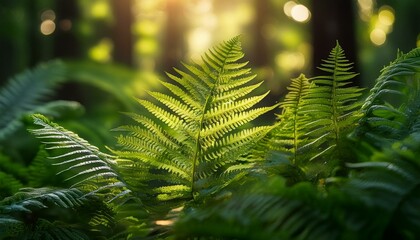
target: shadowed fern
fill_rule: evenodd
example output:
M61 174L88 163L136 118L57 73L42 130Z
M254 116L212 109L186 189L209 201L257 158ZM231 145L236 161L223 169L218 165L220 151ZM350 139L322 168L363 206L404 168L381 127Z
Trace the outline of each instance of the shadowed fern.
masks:
M300 146L302 150L308 149L313 153L309 161L321 158L321 162L335 157L343 157L341 152L344 147L340 145L343 138L355 128L357 121L360 117L358 111L362 103L358 99L361 95L362 89L351 86L351 80L358 74L351 72L352 64L345 58L344 51L338 43L330 53L328 59L323 61L324 63L318 68L328 75L319 76L309 79L315 86L310 89L304 97L301 113L306 115L306 123L302 126L309 141L304 146ZM317 150L317 152L312 151Z
M310 82L302 73L298 78L292 79L289 87L287 87L288 92L280 106L283 109L281 115L278 116L279 125L272 132L270 142L274 150L279 151L292 152L292 164L297 164L297 160L299 156L298 152L304 140L307 138L303 130L303 121L305 116L300 111L303 104L304 98L308 93L310 89Z
M115 161L113 156L100 152L97 147L91 145L86 141L75 134L50 121L43 116L35 113L33 116L34 123L38 128L29 130L45 145L45 149L50 153L48 158L55 161L54 165L58 167L58 173L66 177L65 181L71 184L70 188L77 187L89 192L89 195L102 192L113 198L129 193L125 185L121 180L118 174L115 170ZM116 193L116 189L119 189Z
M6 239L8 238L19 239L88 239L88 237L79 230L60 222L52 222L42 217L42 212L46 214L49 207L55 206L60 208L69 209L81 206L87 200L82 197L83 193L77 189L64 189L62 190L46 188L33 189L31 188L21 189L21 190L13 196L3 199L0 203L0 239ZM64 219L62 215L55 220Z
M387 147L395 141L403 139L413 132L418 132L420 128L420 47L406 54L399 53L398 58L389 65L383 69L381 74L376 81L375 86L371 89L370 94L362 108L365 116L360 121L360 125L355 134L359 141L363 140L368 142L375 147Z
M337 43L319 69L325 72L325 75L313 77L308 80L302 75L292 81L288 88L289 92L281 105L283 112L278 118L279 122L277 127L270 134L270 143L272 150L282 152L291 153L290 164L304 172L307 178L316 181L322 178L333 176L337 169L341 168L348 154L346 150L347 134L354 130L361 115L358 111L361 105L359 98L363 89L351 86L351 80L358 74L351 72L352 64L345 57L343 49ZM275 154L268 159L276 158Z
M6 137L20 126L22 125L20 119L25 113L32 112L37 107L41 105L43 98L52 92L54 86L64 79L65 67L60 61L54 61L40 65L32 71L26 71L23 73L10 80L7 85L2 88L0 92L0 140Z
M364 169L360 173L356 173L343 183L336 187L329 187L326 191L319 191L309 183L300 183L290 187L286 187L281 179L272 179L258 185L252 189L248 189L234 196L229 200L187 210L174 227L177 239L213 239L217 238L228 239L383 239L416 239L420 233L419 214L417 210L419 203L419 187L420 161L417 156L420 152L420 135L417 133L400 142L395 143L393 147L382 152L376 152L370 162L354 164L350 167Z

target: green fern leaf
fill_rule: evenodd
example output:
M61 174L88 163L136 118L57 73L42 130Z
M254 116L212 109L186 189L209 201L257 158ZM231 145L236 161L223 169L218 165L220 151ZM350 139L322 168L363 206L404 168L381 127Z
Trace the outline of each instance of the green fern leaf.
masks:
M280 178L267 179L244 191L236 194L227 200L214 202L204 206L194 206L185 210L185 214L175 223L174 230L176 237L181 239L196 238L263 239L380 239L391 237L397 239L415 239L420 233L419 213L417 210L419 202L419 186L420 162L418 156L420 149L420 136L417 132L403 141L395 143L392 148L376 152L370 162L348 164L353 168L363 169L363 171L355 172L347 179L328 187L321 191L308 182L299 183L290 187L285 187L285 180Z
M31 111L37 107L42 103L43 98L50 94L54 86L58 83L63 80L65 72L64 66L60 61L55 61L40 65L32 71L27 71L10 80L8 84L1 89L0 94L0 139L3 139L15 130L22 125L20 118L26 113Z
M300 110L303 105L303 98L307 95L310 88L310 84L307 78L302 73L298 78L292 79L289 88L287 86L288 92L280 106L283 110L281 115L278 116L279 124L272 132L270 142L271 148L276 151L291 151L293 155L292 160L292 164L300 165L297 160L299 155L298 151L302 144L305 138L302 128L304 117Z
M366 141L378 148L390 146L394 142L403 139L413 133L418 132L420 124L420 84L418 76L420 72L420 47L406 54L400 53L398 58L388 66L383 69L381 74L376 81L375 86L371 89L370 93L363 106L364 117L360 121L360 127L357 128L354 135L361 141Z
M238 62L243 56L238 36L209 50L202 58L202 63L183 64L186 70L175 69L178 75L167 74L172 82L161 82L169 93L153 92L148 92L152 99L148 100L137 100L140 104L150 115L128 114L138 125L122 126L116 130L128 132L117 139L123 150L115 151L122 169L130 171L127 175L133 176L132 183L139 187L139 191L163 200L178 199L190 199L213 188L212 193L219 191L217 187L211 186L214 179L221 178L227 169L240 169L239 157L247 153L252 145L269 131L270 126L248 126L251 121L271 110L277 106L253 108L269 93L258 95L250 95L262 84L252 82L255 77L246 66L247 62ZM138 179L144 179L142 184L138 184ZM133 166L137 170L130 170ZM139 172L134 175L133 171Z
M345 150L347 136L357 125L357 121L362 115L358 112L362 104L358 100L362 93L363 89L350 86L351 80L358 74L351 72L352 64L345 57L343 50L338 43L330 53L329 58L323 62L319 68L327 74L308 79L303 75L293 80L288 88L289 91L281 105L283 112L278 117L277 127L269 134L269 148L273 151L279 151L285 153L290 153L290 162L280 161L284 164L291 164L305 172L308 178L316 181L321 178L332 176L348 154Z
M84 193L77 189L62 189L40 188L36 189L32 188L23 188L17 193L0 201L0 238L4 238L11 237L15 239L89 239L86 235L79 230L70 225L65 225L61 226L56 222L51 222L43 217L39 218L35 216L40 212L48 212L48 209L55 207L66 209L73 209L81 206L88 200L83 197Z
M303 123L301 131L303 131L308 140L304 145L301 145L299 151L310 154L309 161L321 162L328 161L332 159L343 159L347 154L343 143L346 139L346 135L352 131L356 126L358 121L361 116L359 112L362 103L357 99L361 96L363 89L351 86L351 80L358 74L351 72L352 64L345 58L344 51L338 43L330 53L329 57L320 67L327 75L314 77L309 80L315 85L310 88L308 92L304 97L300 111L304 115ZM336 162L330 162L330 169L325 171L329 171L338 166Z
M114 170L115 166L115 161L113 156L100 152L98 148L89 144L89 143L74 133L65 129L58 125L50 121L40 114L32 115L34 123L38 128L29 130L33 134L45 144L45 150L50 151L49 159L54 160L54 165L62 169L58 173L66 177L65 181L70 182L72 187L78 187L89 191L88 195L103 192L105 193L110 191L114 194L119 194L112 191L114 190L123 191L126 186L120 179L119 174Z
M14 177L11 175L0 171L0 199L10 196L17 192L22 186L23 188L23 184Z

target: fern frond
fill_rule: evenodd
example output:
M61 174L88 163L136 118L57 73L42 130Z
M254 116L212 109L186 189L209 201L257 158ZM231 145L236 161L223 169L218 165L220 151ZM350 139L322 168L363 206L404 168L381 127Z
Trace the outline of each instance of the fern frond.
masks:
M373 154L371 162L366 162L353 164L349 164L349 167L365 169L357 178L351 180L344 190L352 195L352 197L358 197L369 207L375 206L388 215L380 220L384 223L382 227L383 233L397 238L406 239L413 239L420 234L420 223L418 220L420 217L416 207L420 204L419 186L420 162L418 155L420 152L420 136L418 132L412 134L402 141L397 141L390 148L381 150Z
M301 111L309 115L312 120L308 119L305 127L308 132L307 136L313 139L317 139L327 133L326 138L320 143L310 142L307 144L314 144L318 146L322 145L324 142L328 142L328 145L334 144L338 147L340 139L343 135L342 132L348 132L355 127L355 123L358 119L357 109L361 106L357 99L361 94L362 89L355 87L350 87L346 85L352 84L350 80L358 74L349 71L352 69L352 64L345 58L344 51L338 43L331 52L328 59L318 68L329 74L324 76L318 76L310 79L316 85L308 93L305 97L304 104Z
M420 49L418 48L406 54L399 53L399 57L388 66L383 69L381 74L376 81L375 86L371 89L370 93L363 106L364 117L360 121L360 126L356 129L355 134L360 140L367 141L374 146L379 147L386 147L396 141L401 140L413 133L418 131L420 110L420 84L419 80L420 66Z
M417 133L400 142L385 151L374 154L370 162L350 164L352 168L364 169L360 172L356 172L346 181L321 191L308 182L297 184L286 188L284 179L275 178L271 179L266 179L261 183L224 201L213 202L205 206L193 206L185 211L174 227L175 235L180 239L197 238L264 239L382 239L391 237L397 239L415 239L420 233L419 214L417 210L419 202L419 187L420 161L417 157L420 151L420 135Z
M57 61L42 64L31 71L29 70L24 72L9 80L8 84L1 89L0 94L0 139L3 139L23 124L19 120L24 114L33 110L41 104L43 99L52 92L52 90L59 82L63 80L65 72L65 67L61 62Z
M304 96L299 112L303 115L299 130L304 134L305 142L299 146L298 152L309 156L300 159L302 165L306 165L310 162L316 165L321 162L326 166L324 173L316 173L320 176L311 176L317 178L331 176L335 168L340 167L340 161L343 161L348 154L346 146L347 134L354 130L361 115L359 111L362 103L357 99L361 96L363 89L356 87L350 86L352 80L357 74L351 71L353 65L345 58L344 51L338 43L332 50L328 58L319 68L328 75L314 77L309 80L313 85ZM309 170L312 167L307 166Z
M67 189L45 188L24 188L15 194L0 201L0 238L5 239L95 239L106 236L106 232L112 229L114 223L111 216L111 209L97 198L87 196L81 191L75 188Z
M326 203L324 198L319 195L311 185L307 184L299 184L290 189L284 187L285 182L280 179L266 180L264 184L259 184L253 188L248 190L246 194L237 194L227 201L221 202L216 202L205 208L191 209L177 221L174 227L175 236L180 239L196 238L247 239L333 239L338 238L340 226L339 222L329 221L327 216L328 212L327 208L329 203ZM321 209L311 209L316 206ZM297 196L300 196L300 200L296 200ZM318 204L323 200L324 204Z
M23 188L23 184L14 177L11 175L0 171L0 199L10 196L17 192L22 186Z
M88 200L83 197L84 193L77 189L62 189L40 188L36 189L32 188L23 188L17 193L0 201L0 238L4 238L11 237L15 239L88 239L87 235L73 226L64 224L62 225L57 221L52 222L43 217L48 217L48 211L53 208L73 209L82 206Z
M200 63L183 64L186 70L175 69L178 76L168 73L167 75L173 81L161 83L170 92L148 92L152 99L148 100L138 100L139 104L151 115L129 114L138 124L120 127L116 130L128 132L117 139L123 149L114 153L119 156L118 160L123 169L130 171L129 176L134 174L130 167L135 167L139 173L134 175L143 179L143 184L133 183L140 187L139 192L146 192L158 199L190 199L204 193L206 189L216 189L211 186L214 179L222 176L225 170L234 168L242 163L238 158L246 153L254 143L268 132L270 126L248 126L254 120L277 106L253 108L269 93L258 95L251 95L262 83L253 83L255 76L249 68L245 68L247 62L238 62L243 56L238 36L213 48L203 55Z
M302 142L305 138L302 128L304 116L300 111L303 104L303 98L307 95L310 88L309 80L302 74L297 78L292 79L289 88L287 86L288 92L280 106L283 109L281 115L278 116L279 124L271 133L270 146L274 151L289 151L293 154L292 163L299 165L297 160L298 156L298 150L301 146Z
M50 121L40 114L32 115L34 123L38 128L29 130L33 134L45 144L45 149L50 153L48 158L55 161L54 165L61 169L58 173L66 177L66 181L70 182L71 187L75 187L84 188L89 191L88 195L97 193L101 191L105 192L117 189L124 189L125 185L120 178L119 174L114 170L115 166L115 161L113 156L100 152L98 148L89 144L88 142L77 135Z
M307 79L303 74L291 81L288 94L280 105L283 109L282 114L278 116L278 122L276 127L269 135L269 147L272 151L291 152L290 163L304 171L308 178L316 181L321 178L331 176L344 160L347 155L346 148L347 135L357 126L357 120L361 117L359 110L361 103L358 99L362 93L363 89L351 86L351 81L357 74L351 71L352 65L345 57L342 47L337 43L319 69L327 74Z

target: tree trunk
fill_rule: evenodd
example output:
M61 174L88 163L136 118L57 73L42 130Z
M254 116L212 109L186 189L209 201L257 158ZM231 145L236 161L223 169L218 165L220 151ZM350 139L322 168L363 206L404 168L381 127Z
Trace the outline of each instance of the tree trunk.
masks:
M114 11L115 20L115 24L113 27L113 36L114 50L113 55L114 61L120 63L124 64L128 66L132 66L133 62L132 48L133 42L132 38L131 27L133 19L131 10L132 4L131 0L112 0L112 7Z
M316 68L321 65L323 59L327 59L329 53L336 43L337 40L344 50L347 59L352 62L355 63L353 71L358 72L357 61L357 53L355 33L355 13L353 9L354 5L352 0L321 0L313 2L312 6L312 31L313 53L313 63L312 74L314 75L325 74ZM360 86L360 81L357 77L354 83Z

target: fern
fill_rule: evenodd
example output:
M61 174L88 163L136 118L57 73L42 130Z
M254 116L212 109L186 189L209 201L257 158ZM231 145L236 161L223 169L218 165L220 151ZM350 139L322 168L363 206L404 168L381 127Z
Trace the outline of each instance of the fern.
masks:
M0 172L0 199L10 196L17 192L22 186L23 188L23 184L13 176L9 174L2 172Z
M287 88L288 92L280 106L283 110L281 115L278 116L279 124L272 132L271 144L275 146L271 148L278 151L291 151L293 155L292 158L292 163L298 165L297 160L299 156L298 152L305 138L303 130L302 131L304 116L300 111L303 104L304 98L308 93L310 89L310 84L308 79L302 74L298 78L292 79L290 86Z
M308 160L313 160L318 158L334 156L333 152L342 150L339 142L351 131L355 128L356 123L360 116L357 111L360 107L361 103L358 99L361 95L362 89L357 87L349 86L352 82L351 81L357 74L350 71L353 65L345 58L344 51L338 43L330 53L329 58L318 68L328 75L311 78L311 82L315 84L305 97L301 111L301 113L307 115L306 123L303 128L310 142L300 148L305 149L319 149L319 151Z
M50 152L49 157L57 162L53 164L62 169L56 174L61 174L68 177L64 180L70 182L72 187L77 187L89 191L88 195L102 192L111 197L121 196L130 192L120 178L119 174L114 170L115 166L115 161L113 156L100 152L97 147L91 145L86 141L75 134L50 121L43 116L35 113L33 116L34 123L38 128L29 130L37 137L42 140L42 143L46 145L45 149ZM113 191L117 189L121 189L116 192Z
M209 205L188 209L175 225L174 231L178 239L193 239L197 238L212 239L217 238L226 239L382 239L386 238L397 239L416 239L420 233L419 215L417 209L419 202L419 187L420 162L416 156L420 153L420 134L415 134L402 141L396 143L391 149L375 153L370 162L364 163L351 164L351 168L359 168L365 171L355 173L347 180L335 187L330 187L325 191L320 191L309 183L300 183L287 188L283 179L269 179L222 202L216 202Z
M67 185L64 180L66 178L62 175L55 174L60 171L58 166L54 165L56 163L55 159L51 159L43 144L39 149L36 156L28 167L28 172L29 186L37 188L38 187L49 186L53 185L55 187L64 187Z
M40 65L32 71L27 71L10 80L7 85L2 88L0 92L0 139L4 139L23 124L19 120L25 113L30 112L35 108L41 105L43 98L52 92L53 87L63 80L65 69L64 65L58 61L55 61Z
M291 153L288 169L299 168L295 173L299 175L304 171L305 178L315 181L328 177L334 176L336 171L341 168L348 154L347 148L347 134L354 130L361 115L359 111L361 103L358 99L362 93L363 89L351 86L351 80L358 74L351 72L352 64L345 57L342 47L337 43L330 53L329 57L319 68L327 74L308 79L303 75L293 80L288 88L289 92L281 104L282 114L278 116L278 126L270 133L269 147L274 151ZM275 154L268 157L275 162ZM293 176L297 179L302 179L301 176Z
M13 196L3 199L0 203L0 238L28 239L88 239L87 236L77 229L74 229L68 226L61 226L58 222L54 223L44 218L37 218L39 217L37 212L44 211L49 207L55 206L66 209L75 208L82 205L85 200L81 191L76 189L65 189L61 190L57 189L43 188L36 189L30 188L21 189L21 190Z
M265 135L270 128L269 126L247 126L251 121L276 107L252 108L268 94L254 96L250 94L262 84L251 82L255 77L246 66L247 62L238 62L243 57L238 36L210 50L202 58L202 63L184 64L186 71L175 69L179 76L168 74L172 82L160 82L170 92L166 93L156 92L148 92L154 100L137 100L140 104L150 115L128 114L138 124L119 127L118 131L127 131L126 135L118 136L118 141L124 150L114 151L120 158L119 162L126 171L126 175L132 176L131 184L135 184L139 191L149 196L162 200L190 199L215 193L224 187L227 180L222 176L226 169L242 164L238 160L240 156L246 154L251 145Z
M420 84L419 80L420 66L420 49L418 48L406 54L400 53L398 58L388 66L383 69L381 74L376 81L375 86L371 89L370 93L363 106L364 117L360 121L360 127L357 128L354 135L360 141L366 141L377 148L380 147L387 147L397 140L401 140L413 133L419 131L420 121L419 115L420 105Z

